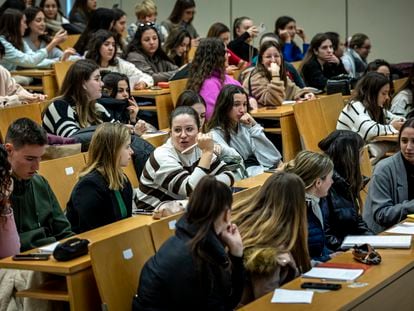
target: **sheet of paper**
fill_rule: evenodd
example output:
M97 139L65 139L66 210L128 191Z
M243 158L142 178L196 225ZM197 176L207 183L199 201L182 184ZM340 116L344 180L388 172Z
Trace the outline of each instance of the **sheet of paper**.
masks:
M272 303L296 303L309 304L312 302L314 291L296 290L276 289L271 300Z
M404 222L404 223L397 225L394 227L390 229L389 229L385 231L389 233L402 234L407 234L414 235L414 223L410 222Z
M39 252L41 253L52 254L54 250L59 243L60 242L54 242L54 243L41 247L38 248Z
M309 271L303 274L302 277L309 278L315 278L331 280L349 281L353 281L357 279L365 271L362 269L352 269L330 268L322 268L314 267Z
M411 248L411 241L412 237L407 235L397 235L377 236L373 235L371 236L347 236L344 240L342 246L345 247L352 247L356 244L358 245L367 243L376 248Z

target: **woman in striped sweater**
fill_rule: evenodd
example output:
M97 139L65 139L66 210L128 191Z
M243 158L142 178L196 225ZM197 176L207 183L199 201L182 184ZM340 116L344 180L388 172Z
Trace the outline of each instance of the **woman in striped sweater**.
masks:
M200 134L200 121L197 113L193 108L185 106L180 106L172 112L170 121L171 137L166 143L155 150L147 161L143 172L140 179L139 189L137 191L138 200L137 207L143 209L152 210L159 206L162 202L174 200L180 200L188 198L203 176L210 175L215 176L217 180L223 182L227 185L232 185L234 181L233 174L225 169L225 163L219 160L214 153L214 143L210 134Z
M381 74L376 72L368 72L357 84L354 95L349 104L346 105L339 116L337 123L337 130L350 130L358 133L369 145L371 155L375 158L374 161L378 160L392 147L388 144L372 142L375 137L382 135L397 134L403 123L404 119L389 112L386 108L388 104L389 100L390 83L388 78Z
M95 101L102 96L102 83L98 65L93 60L79 60L71 66L65 77L61 91L61 96L53 100L43 113L43 126L48 133L69 138L81 129L87 127L105 122L114 122L113 118L105 108Z

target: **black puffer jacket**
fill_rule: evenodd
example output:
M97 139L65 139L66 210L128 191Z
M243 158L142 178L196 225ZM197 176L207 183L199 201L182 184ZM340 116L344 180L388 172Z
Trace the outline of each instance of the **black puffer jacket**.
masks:
M175 235L166 241L160 249L145 265L141 272L139 284L138 293L133 301L133 310L155 311L168 310L233 310L240 301L243 289L244 274L243 261L242 257L234 257L227 254L223 245L213 231L209 232L202 248L211 256L211 262L204 262L201 267L196 267L188 243L194 236L198 230L197 226L188 224L184 216L177 222Z
M334 182L329 191L329 193L326 199L328 208L327 213L323 216L326 221L325 226L325 235L328 248L335 251L339 249L346 235L369 235L374 234L368 227L358 211L358 207L357 198L352 195L349 183L336 172L333 174L333 180Z

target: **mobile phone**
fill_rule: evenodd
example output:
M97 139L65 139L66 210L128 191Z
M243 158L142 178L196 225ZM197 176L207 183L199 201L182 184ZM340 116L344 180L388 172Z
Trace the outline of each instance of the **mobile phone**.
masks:
M232 193L236 193L244 190L248 188L245 187L231 187L232 191Z
M342 284L326 283L307 282L305 282L301 284L301 288L308 289L306 288L313 289L332 290L338 290L342 288Z
M25 261L30 260L41 261L48 260L50 256L50 254L38 253L33 253L29 254L18 254L13 256L12 259L16 261Z
M258 28L259 32L258 33L259 35L264 33L266 31L266 27L264 23L261 23Z

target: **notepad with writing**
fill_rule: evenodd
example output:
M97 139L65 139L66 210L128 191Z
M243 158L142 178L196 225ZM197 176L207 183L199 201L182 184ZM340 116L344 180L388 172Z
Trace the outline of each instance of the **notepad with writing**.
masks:
M351 269L329 268L324 268L314 267L309 271L303 274L302 277L307 278L316 278L329 280L346 281L352 281L356 280L359 276L363 274L364 270L362 269Z
M309 304L312 302L314 291L295 290L275 289L273 296L271 300L272 303L294 303Z
M412 237L408 235L397 235L377 236L373 235L371 236L347 236L344 240L341 247L352 247L356 244L358 245L367 243L376 248L411 248L411 241Z

